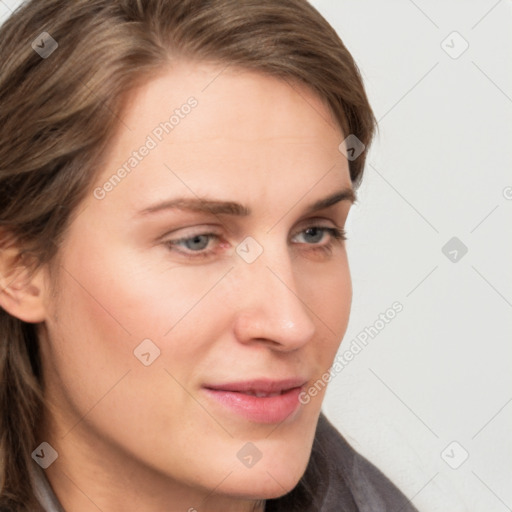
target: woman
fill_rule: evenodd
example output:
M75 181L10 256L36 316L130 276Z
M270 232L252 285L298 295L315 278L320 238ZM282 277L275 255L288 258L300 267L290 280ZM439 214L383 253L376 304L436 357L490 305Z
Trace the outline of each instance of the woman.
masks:
M353 450L320 412L325 389L315 390L314 383L328 372L348 324L352 289L342 230L363 174L365 151L374 136L375 120L354 61L330 25L305 0L33 0L14 13L1 29L0 242L1 501L3 510L204 511L339 511L414 510L405 497L375 468Z

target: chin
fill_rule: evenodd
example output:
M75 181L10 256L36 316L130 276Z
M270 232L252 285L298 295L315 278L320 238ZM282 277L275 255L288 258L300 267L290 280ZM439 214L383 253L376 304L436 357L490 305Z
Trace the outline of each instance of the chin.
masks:
M262 458L256 465L249 469L236 471L225 481L226 485L224 491L234 496L260 500L277 498L282 496L294 489L305 472L309 457L305 457L300 461L295 460L282 463L278 463L269 456L269 460L264 463Z
M285 495L296 487L306 470L311 455L316 423L310 428L306 428L304 421L295 423L291 429L282 431L279 436L275 433L264 440L254 441L262 457L250 467L246 467L242 464L237 464L231 476L226 480L226 484L231 483L231 492L242 495L252 499L272 499Z
M288 493L295 488L301 478L302 474L292 478L288 475L286 478L282 478L278 481L276 477L267 475L245 479L233 479L229 488L226 485L225 493L233 496L250 500L265 500L278 498Z

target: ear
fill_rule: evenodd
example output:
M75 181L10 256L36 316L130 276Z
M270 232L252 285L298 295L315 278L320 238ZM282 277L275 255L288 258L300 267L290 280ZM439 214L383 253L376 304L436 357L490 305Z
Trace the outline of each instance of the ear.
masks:
M24 259L18 248L11 246L6 248L0 248L0 307L12 316L29 323L37 323L41 322L46 318L46 314L44 304L44 277L42 269L32 272L28 264L23 262Z

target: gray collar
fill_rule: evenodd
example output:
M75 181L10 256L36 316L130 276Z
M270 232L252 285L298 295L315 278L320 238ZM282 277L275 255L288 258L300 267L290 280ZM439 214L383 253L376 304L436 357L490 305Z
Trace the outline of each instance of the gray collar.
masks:
M44 472L40 467L40 466L34 463L30 468L30 475L33 489L36 497L42 506L45 512L65 512L54 493Z

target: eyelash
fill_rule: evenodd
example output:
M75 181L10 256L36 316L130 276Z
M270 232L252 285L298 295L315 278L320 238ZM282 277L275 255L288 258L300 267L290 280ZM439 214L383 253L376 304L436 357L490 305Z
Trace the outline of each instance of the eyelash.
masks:
M300 234L304 233L310 229L314 228L330 235L331 239L326 245L306 244L312 246L311 250L322 251L327 254L330 254L335 244L340 244L347 240L347 238L345 230L335 227L331 227L316 225L313 224L296 234ZM191 258L205 258L214 253L214 250L189 251L184 251L173 248L181 243L191 240L199 236L205 236L216 239L220 239L220 234L209 232L204 232L185 237L179 239L167 241L163 243L171 250Z

